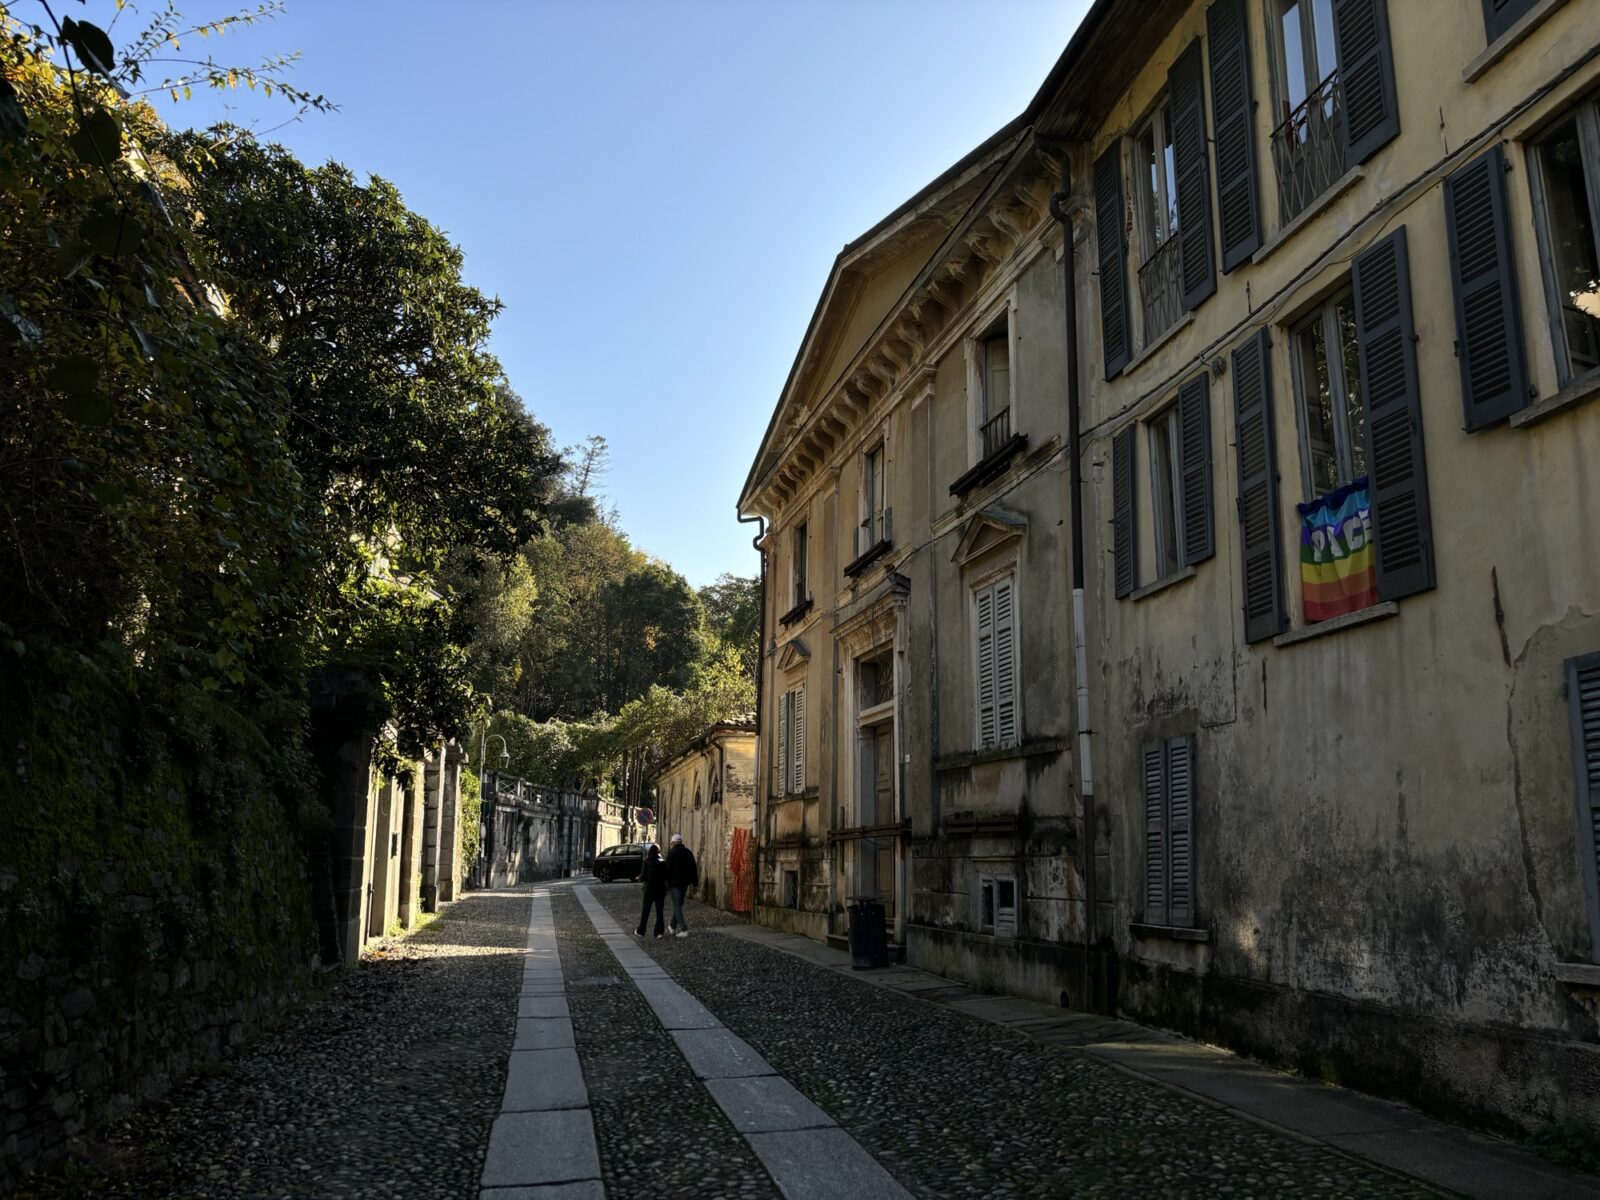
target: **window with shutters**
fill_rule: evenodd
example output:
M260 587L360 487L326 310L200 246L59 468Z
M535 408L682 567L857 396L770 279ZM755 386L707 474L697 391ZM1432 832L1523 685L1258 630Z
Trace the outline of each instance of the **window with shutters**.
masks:
M1516 22L1535 7L1537 0L1483 0L1486 35L1486 40L1491 43L1509 31Z
M1153 538L1157 579L1165 578L1180 570L1182 556L1178 540L1178 531L1182 524L1177 481L1180 477L1179 457L1178 408L1173 405L1148 423L1148 440L1152 498Z
M1008 314L976 341L977 391L976 403L977 451L980 460L987 459L1007 446L1012 437L1012 378L1010 324Z
M861 456L861 519L859 523L856 551L858 555L864 553L889 537L887 523L885 467L886 458L884 442L879 441Z
M1546 268L1546 291L1552 311L1551 327L1562 386L1600 369L1600 185L1600 104L1592 99L1566 115L1530 147L1539 238Z
M808 573L808 527L806 522L801 522L795 526L792 536L791 555L792 577L792 601L795 606L803 605L809 598Z
M1280 224L1288 224L1322 195L1348 170L1366 160L1399 132L1386 0L1268 0L1274 57L1275 126L1270 139L1277 184Z
M1347 293L1325 303L1293 330L1292 365L1300 440L1303 494L1307 500L1330 492L1366 474L1364 417L1359 390L1360 377L1353 294Z
M977 588L973 594L976 720L976 743L978 750L1014 745L1019 741L1018 655L1014 576L1007 576Z
M1569 710L1576 790L1580 862L1589 919L1591 960L1600 964L1600 652L1567 660L1566 666L1566 687Z
M778 708L778 745L775 760L777 779L776 793L780 795L799 794L805 790L805 685L800 685L784 693L780 698Z
M1017 932L1017 886L1014 876L980 872L977 882L977 924L979 931L1001 937L1015 937Z
M1215 546L1208 373L1201 372L1181 385L1176 402L1144 424L1150 482L1151 534L1156 579L1139 596L1147 595L1182 570L1213 556ZM1138 585L1137 559L1142 535L1137 532L1135 427L1130 425L1113 437L1113 572L1117 597L1130 596Z
M1181 314L1181 243L1178 237L1177 179L1170 104L1165 94L1132 138L1134 151L1137 249L1142 262L1138 272L1144 340L1147 344L1171 326Z
M1142 751L1143 802L1145 817L1145 872L1144 923L1158 927L1192 927L1196 926L1194 864L1194 737L1181 736L1147 744Z

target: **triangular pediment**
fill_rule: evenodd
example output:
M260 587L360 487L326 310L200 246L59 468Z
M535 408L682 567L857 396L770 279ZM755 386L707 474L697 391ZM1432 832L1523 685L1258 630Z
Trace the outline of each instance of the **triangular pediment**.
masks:
M811 653L803 641L798 638L794 638L784 645L778 656L778 666L780 670L791 670L808 662Z
M967 522L952 559L957 565L964 565L1017 540L1027 531L1027 518L997 507L990 507L975 513Z

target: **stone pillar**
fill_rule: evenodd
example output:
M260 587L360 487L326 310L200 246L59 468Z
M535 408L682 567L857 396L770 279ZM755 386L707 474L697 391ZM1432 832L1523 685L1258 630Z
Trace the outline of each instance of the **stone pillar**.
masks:
M438 881L440 854L440 825L445 775L442 747L428 751L424 758L424 816L422 837L421 886L421 910L427 913L436 912L438 907Z
M460 776L465 753L457 740L450 739L444 749L444 774L438 878L438 899L441 904L456 899L461 868L460 855Z
M329 952L337 951L337 959L351 966L359 960L366 917L367 866L369 850L368 814L372 788L372 757L375 738L382 722L380 702L366 675L357 668L330 668L319 669L310 683L311 747L318 770L319 796L328 814L326 873L330 885L326 891L314 880L313 896L319 927L325 931L324 943ZM323 871L319 856L314 856L312 870Z
M380 937L384 934L388 915L388 900L393 882L395 863L390 854L391 833L393 829L396 789L395 781L391 778L384 780L378 790L371 840L371 893L367 929L367 937Z
M421 826L420 781L414 774L411 782L405 786L398 802L400 815L401 847L399 862L399 920L405 928L411 929L419 913L418 875L420 856L420 834Z

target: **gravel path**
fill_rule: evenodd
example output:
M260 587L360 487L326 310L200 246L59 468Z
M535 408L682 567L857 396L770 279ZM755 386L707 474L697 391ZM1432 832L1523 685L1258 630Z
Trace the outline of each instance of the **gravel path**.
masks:
M1355 1163L1326 1148L1283 1137L1248 1121L1199 1104L1071 1051L814 966L790 955L734 938L709 934L644 943L650 954L730 1028L755 1046L779 1072L838 1121L912 1192L928 1198L1095 1196L1432 1196L1438 1193ZM620 922L636 919L637 890L596 887L595 893ZM692 926L724 923L724 915L697 906L687 914Z
M731 1197L776 1200L777 1192L747 1143L718 1108L598 934L568 888L553 892L553 910L575 1039L589 1095L605 1186L613 1199L654 1196ZM639 889L618 884L610 889L633 905L625 928L631 929L638 916Z
M270 1198L475 1198L490 1126L499 1109L514 1029L523 948L526 942L531 889L493 893L471 893L417 934L381 943L362 965L292 1017L279 1032L253 1044L217 1074L193 1080L110 1133L101 1168L92 1178L50 1193L54 1196L259 1200Z

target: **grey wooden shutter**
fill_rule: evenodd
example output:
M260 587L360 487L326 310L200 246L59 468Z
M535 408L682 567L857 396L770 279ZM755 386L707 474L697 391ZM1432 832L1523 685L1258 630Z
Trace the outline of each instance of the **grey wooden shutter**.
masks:
M1168 915L1166 798L1167 782L1165 745L1157 742L1147 744L1142 750L1145 824L1145 878L1144 921L1152 925L1169 925Z
M1201 42L1197 37L1185 48L1169 70L1168 81L1174 150L1176 202L1180 248L1180 277L1183 308L1191 311L1216 291L1216 269L1212 226L1209 151L1204 110L1204 93Z
M994 584L994 635L993 639L995 718L995 741L997 745L1012 745L1018 743L1017 715L1015 601L1014 583L1010 578Z
M1492 42L1506 32L1524 15L1533 8L1537 0L1483 0L1487 41Z
M1378 595L1384 600L1397 599L1436 586L1414 333L1410 297L1406 229L1402 226L1393 234L1355 256L1352 268L1360 377L1360 392L1365 411L1366 456L1376 546Z
M1445 179L1444 195L1457 325L1456 351L1461 369L1465 426L1470 433L1493 424L1526 406L1530 394L1505 191L1506 165L1502 148L1497 146Z
M1175 926L1193 926L1195 919L1193 863L1194 740L1190 735L1171 739L1167 744L1167 803L1168 923Z
M1207 11L1213 137L1215 142L1217 198L1220 234L1222 272L1227 273L1250 258L1262 242L1253 97L1245 0L1216 0Z
M1181 533L1182 563L1186 566L1195 564L1213 556L1215 549L1209 393L1209 375L1203 371L1181 386L1178 399Z
M1284 628L1284 614L1278 483L1270 381L1270 342L1265 328L1232 353L1236 429L1238 509L1241 532L1241 559L1245 640L1250 643L1277 635Z
M1569 707L1577 796L1579 831L1578 841L1589 917L1591 959L1600 963L1600 653L1567 660L1567 696Z
M1135 467L1134 462L1134 440L1136 425L1131 424L1112 437L1112 456L1114 585L1116 598L1127 597L1136 587L1137 564Z
M1345 168L1350 168L1365 161L1400 132L1392 49L1387 16L1387 0L1333 0L1335 42L1346 129Z
M976 690L978 706L979 748L987 748L996 744L997 730L996 695L995 618L995 591L993 587L985 587L976 594L977 675Z
M779 718L776 762L777 768L777 790L780 796L789 792L789 720L792 704L792 693L786 692L779 697Z
M797 793L803 792L805 788L805 709L806 689L803 684L794 691L790 754L792 775L791 784L791 791Z
M1121 167L1121 142L1119 138L1094 164L1094 182L1104 377L1111 380L1127 365L1131 356L1131 337L1126 270L1125 217Z

